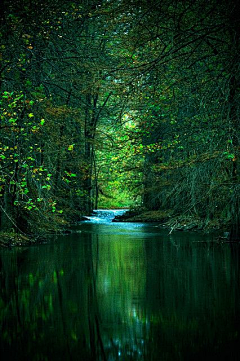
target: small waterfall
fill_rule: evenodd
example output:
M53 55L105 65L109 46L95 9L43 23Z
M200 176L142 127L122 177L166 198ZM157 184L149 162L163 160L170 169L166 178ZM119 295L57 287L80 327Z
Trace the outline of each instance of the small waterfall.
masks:
M110 223L116 216L124 214L127 210L126 209L122 210L113 210L107 209L109 210L97 209L99 210L94 210L92 215L90 216L86 216L87 220L86 222L99 223Z

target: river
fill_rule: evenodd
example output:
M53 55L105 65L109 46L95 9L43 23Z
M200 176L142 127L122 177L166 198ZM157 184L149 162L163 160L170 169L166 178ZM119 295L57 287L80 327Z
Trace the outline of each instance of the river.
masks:
M74 227L74 232L68 235L50 238L46 244L27 247L0 250L0 274L1 286L0 303L1 359L15 361L107 361L124 360L164 361L209 360L220 356L222 360L239 360L240 322L239 245L213 242L213 236L190 232L174 232L170 234L156 224L132 223L111 223L112 217L122 211L97 211L94 216Z

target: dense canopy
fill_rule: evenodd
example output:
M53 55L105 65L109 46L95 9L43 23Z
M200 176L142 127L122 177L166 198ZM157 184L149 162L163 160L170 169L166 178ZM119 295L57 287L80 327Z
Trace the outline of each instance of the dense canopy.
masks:
M0 102L1 112L0 135L0 228L27 233L57 231L98 207L119 207L140 206L146 210L162 211L170 217L183 216L201 219L204 225L224 226L230 231L232 240L239 240L240 198L239 173L240 132L239 125L239 65L240 5L235 1L200 0L192 1L158 0L87 0L77 1L57 0L53 1L3 0L1 4L0 44Z

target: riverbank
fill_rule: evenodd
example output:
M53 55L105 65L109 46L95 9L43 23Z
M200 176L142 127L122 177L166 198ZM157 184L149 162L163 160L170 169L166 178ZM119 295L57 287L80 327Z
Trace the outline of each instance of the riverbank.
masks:
M155 223L157 227L165 228L170 234L175 231L197 231L205 233L214 233L217 240L225 241L229 241L229 228L223 220L218 219L208 220L208 221L189 215L175 215L170 211L148 211L140 209L133 210L127 210L122 214L115 216L116 217L110 215L110 221L115 222L128 222L151 223ZM46 233L44 237L39 235L29 235L17 232L2 232L0 234L0 247L6 248L19 247L24 247L46 242ZM69 224L67 228L66 226L59 231L59 234L67 234L72 233L72 228ZM80 221L87 221L97 215L95 210L92 216L85 217L81 217ZM112 210L104 210L104 218L108 217L107 212ZM96 216L99 222L99 215ZM79 224L78 220L74 225ZM51 231L49 235L53 234Z
M39 237L30 237L27 235L22 234L13 232L2 232L4 231L0 232L0 247L7 248L9 248L19 246L29 246L40 242L40 241Z
M49 236L67 234L72 233L71 228L75 225L82 221L88 220L87 216L82 216L73 217L74 221L70 222L71 221L65 221L61 224L58 224L58 227L53 226L47 223L40 229L36 229L31 232L33 233L26 233L19 230L15 232L11 229L8 231L0 231L0 247L4 248L21 247L29 246L44 243L46 242Z
M130 210L120 216L114 218L113 222L155 222L159 224L159 226L167 228L170 232L175 231L201 231L210 232L214 231L227 232L229 227L220 219L214 219L210 220L202 219L199 217L188 215L175 215L170 211L148 211Z

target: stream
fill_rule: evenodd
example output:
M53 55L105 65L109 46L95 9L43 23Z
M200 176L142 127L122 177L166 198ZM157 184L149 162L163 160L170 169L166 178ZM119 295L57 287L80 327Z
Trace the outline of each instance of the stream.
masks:
M219 356L223 360L238 360L240 333L240 246L236 244L213 242L213 235L194 232L170 232L159 227L157 223L128 223L112 222L113 217L125 211L119 210L99 210L86 220L73 227L73 233L64 236L50 237L46 244L0 250L0 330L1 334L0 349L1 359L15 361L107 361L124 360L165 361L210 360Z

